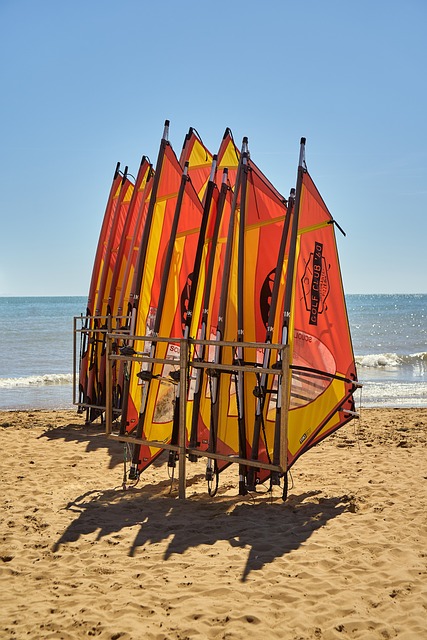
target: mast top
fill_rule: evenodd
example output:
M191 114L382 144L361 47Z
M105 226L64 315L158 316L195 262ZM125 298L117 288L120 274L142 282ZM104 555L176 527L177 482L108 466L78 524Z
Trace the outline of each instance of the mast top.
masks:
M214 180L217 167L217 160L218 156L215 154L214 153L212 160L211 170L209 180L211 182L215 181Z
M244 154L248 154L248 137L244 136L246 137L243 137L242 146L242 152L241 150L242 155Z
M302 137L300 141L300 150L299 163L299 167L300 167L306 170L305 153L305 148L306 138Z
M163 139L168 141L169 129L170 121L167 119L166 118L164 126Z
M188 132L185 136L182 148L183 149L185 148L187 143L191 136L193 129L190 125ZM168 122L170 121L165 121Z

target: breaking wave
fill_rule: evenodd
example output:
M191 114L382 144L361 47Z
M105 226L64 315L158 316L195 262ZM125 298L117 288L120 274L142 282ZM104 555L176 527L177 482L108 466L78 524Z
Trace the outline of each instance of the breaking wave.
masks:
M394 369L404 367L411 367L415 369L418 369L423 372L427 370L427 352L421 352L412 354L402 355L394 353L389 353L373 354L356 356L355 358L356 364L360 367L373 368Z
M73 384L73 374L45 374L43 375L35 375L23 377L7 378L0 378L0 388L31 387L51 386L55 385L57 386Z

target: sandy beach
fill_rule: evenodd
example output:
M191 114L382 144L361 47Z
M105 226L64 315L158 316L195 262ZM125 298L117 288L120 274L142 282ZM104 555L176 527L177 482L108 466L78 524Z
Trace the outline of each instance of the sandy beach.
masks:
M74 411L0 412L2 505L0 566L1 572L0 637L4 639L41 638L69 639L95 637L107 640L143 639L286 639L399 638L410 640L427 637L426 453L427 409L364 409L360 417L303 456L293 467L288 502L282 503L280 488L270 494L262 487L256 495L237 496L237 470L232 466L221 475L218 496L209 498L204 479L205 461L187 466L187 501L177 499L177 481L170 482L165 464L149 468L137 486L123 490L123 446L107 440L100 425L85 426L84 419Z

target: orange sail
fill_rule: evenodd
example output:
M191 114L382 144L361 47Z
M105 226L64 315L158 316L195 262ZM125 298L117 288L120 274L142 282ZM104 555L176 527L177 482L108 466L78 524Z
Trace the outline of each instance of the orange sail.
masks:
M217 264L220 275L213 292L210 337L216 340L260 342L265 340L270 292L269 284L276 265L282 229L286 215L286 201L271 184L245 151L236 180L236 186L232 205L225 208L223 215L223 231L216 243L218 254ZM208 372L204 385L204 396L201 401L199 431L211 429L209 451L226 455L238 455L248 457L252 441L255 412L255 399L253 393L257 383L255 374L246 374L242 377L226 373L216 373L213 366L213 372ZM232 370L233 361L256 364L262 356L254 349L246 349L240 353L217 347L212 349L209 359L215 363L228 364ZM228 464L222 461L215 464L216 469L221 470ZM211 462L208 466L208 476L212 467ZM231 157L240 157L234 152Z
M105 406L105 331L107 327L105 317L110 314L108 298L116 264L117 252L126 219L130 201L134 186L127 177L127 167L116 194L117 203L114 215L105 245L97 293L95 301L95 316L94 325L95 331L92 336L89 360L89 366L86 403L94 407L99 407L99 410L93 408L89 413L90 422L102 412Z
M103 254L107 236L117 204L117 191L122 180L122 176L119 171L120 163L117 163L110 190L99 236L94 262L89 290L86 312L86 318L84 322L83 328L90 331L93 327L90 318L94 313L94 306L103 258ZM89 356L90 333L83 331L81 335L81 340L79 370L79 412L83 411L82 405L86 403L88 378Z
M164 139L156 173L157 183L151 194L150 206L144 231L145 239L145 258L141 275L135 331L135 335L152 335L164 337L182 337L191 282L190 276L194 263L202 214L202 205L187 175L188 168L182 169L169 143ZM136 367L132 368L127 412L126 429L146 439L165 441L171 437L172 419L170 408L173 395L173 384L167 378L179 358L179 343L154 343L144 345L135 340L134 347L137 351L145 351L157 357L171 359L171 365L149 365L138 371ZM139 472L151 463L161 450L157 448L136 445L133 464Z
M217 155L216 172L213 178L217 185L213 192L207 219L202 258L194 296L195 300L190 331L190 335L203 340L215 338L218 318L221 286L223 275L232 199L232 189L235 183L240 153L235 147L231 132L227 129L224 135ZM204 370L196 367L191 369L187 411L188 439L190 447L202 451L208 448L210 437L210 410L211 402L210 395L211 387L209 377L204 374ZM213 348L208 351L200 345L190 356L196 360L207 358L212 361L215 357ZM190 456L194 462L198 457Z
M250 158L247 167L247 182L244 197L241 202L235 244L235 268L231 275L230 285L232 293L229 305L236 311L229 316L234 323L234 328L228 327L226 339L244 342L264 342L266 338L267 324L271 299L271 280L276 268L282 232L287 212L286 200L271 184ZM220 423L219 437L233 448L237 447L236 435L239 434L239 451L241 456L249 459L253 443L256 407L257 401L254 392L258 386L259 380L255 374L239 372L234 381L231 377L224 381L222 390L224 415ZM238 363L261 364L265 358L262 351L252 348L237 349L235 356ZM266 462L263 444L260 442L258 457ZM232 427L232 416L241 424L238 429ZM279 289L277 305L281 302L283 291ZM278 333L276 329L271 336L273 342L277 339ZM280 278L282 274L278 273L276 277Z
M88 311L91 310L91 316L98 316L98 318L92 319L87 355L81 365L80 376L81 395L84 399L85 404L92 407L101 407L105 402L103 395L105 387L100 377L101 360L104 348L104 335L97 330L102 328L103 321L99 317L108 314L108 294L115 267L117 248L120 242L120 238L127 214L130 199L133 188L133 184L127 179L127 166L124 175L119 179L115 175L114 188L111 193L99 240L88 305ZM100 412L92 411L88 413L89 420L94 419Z
M146 201L151 185L152 167L145 155L141 161L124 222L123 229L119 231L119 244L117 249L114 268L108 297L107 314L112 316L114 323L114 328L127 330L129 326L128 308L124 301L129 301L130 291L133 280L140 241L146 213ZM113 406L117 411L121 409L124 385L124 371L123 361L113 362L112 372ZM105 374L106 360L103 352L101 359L100 372L100 379L105 382ZM115 344L116 352L122 345L116 339Z
M116 327L129 330L128 338L115 342L122 355L148 355L155 362L113 362L113 407L122 411L120 436L133 436L134 448L129 478L134 479L162 452L162 443L171 446L168 465L175 465L181 415L180 362L182 338L188 339L186 418L187 453L192 461L204 454L208 457L206 475L209 493L214 494L212 480L238 457L240 494L256 489L257 484L270 478L271 485L280 483L280 477L285 475L285 496L287 471L303 453L355 417L353 395L358 385L334 229L338 228L305 166L305 138L301 142L296 186L287 202L253 161L244 137L241 151L236 149L231 131L226 129L217 155L212 156L193 127L189 129L178 161L168 138L169 124L167 120L154 173L146 158L141 163L135 186L125 177L115 176L101 233L90 290L88 308L94 316L119 316ZM105 399L105 327L95 319L92 329L92 340L83 351L79 396L94 409L102 410ZM197 345L189 338L211 339L211 345Z
M289 341L291 349L291 362L292 380L290 390L290 405L288 429L288 466L292 464L307 448L344 424L351 418L353 409L352 396L356 388L357 377L335 237L334 221L309 174L305 170L302 176L294 286Z

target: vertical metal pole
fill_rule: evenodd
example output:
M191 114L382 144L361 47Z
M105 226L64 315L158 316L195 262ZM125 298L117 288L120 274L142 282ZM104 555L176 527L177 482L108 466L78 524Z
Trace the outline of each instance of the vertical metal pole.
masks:
M180 394L179 417L179 432L178 436L179 456L179 499L185 499L186 495L186 423L187 401L187 367L189 366L188 359L188 338L180 340Z
M77 336L77 328L76 330L77 319L75 316L73 319L73 405L77 404L76 399L77 401L76 387L77 381L77 377L76 373L77 365L76 356L77 350L76 346ZM80 342L82 339L82 333L80 333Z
M288 423L289 401L289 389L288 380L290 375L289 364L289 345L284 345L281 350L282 352L282 373L281 396L280 434L280 454L279 463L283 473L286 475L287 471L287 460L288 438Z
M110 357L112 352L112 338L110 334L112 326L112 319L110 314L107 319L106 353L105 355L106 359L106 390L105 399L106 403L105 412L106 434L108 437L112 432L112 362Z

